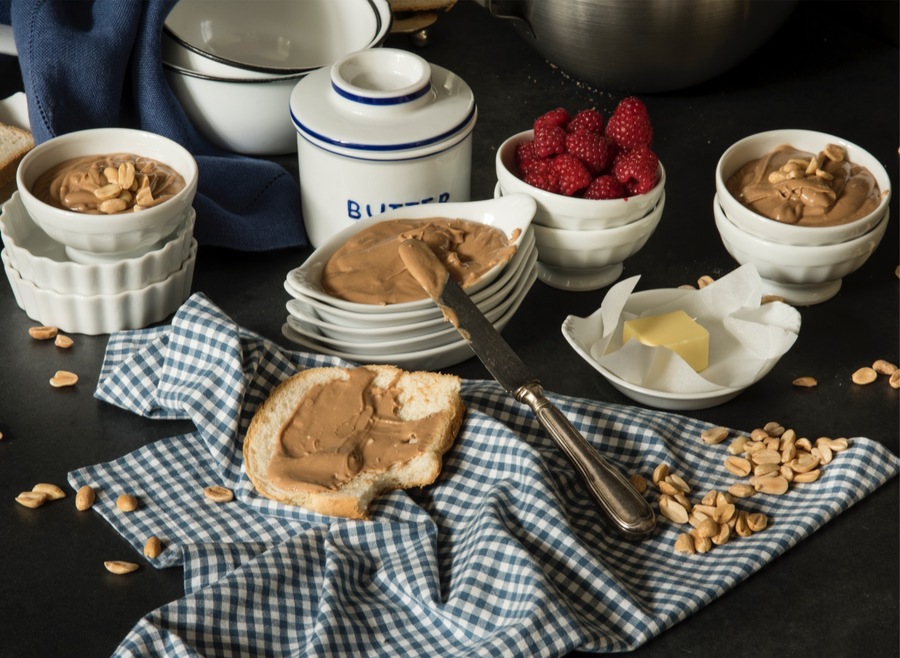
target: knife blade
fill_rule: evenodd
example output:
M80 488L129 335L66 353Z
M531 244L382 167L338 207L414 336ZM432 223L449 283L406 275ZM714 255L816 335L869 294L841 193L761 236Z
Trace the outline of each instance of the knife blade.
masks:
M544 429L562 451L582 478L593 500L612 522L616 530L627 539L640 539L651 533L656 525L655 515L649 504L631 485L628 480L603 458L555 405L543 395L543 387L468 295L456 282L427 244L412 237L400 244L399 253L407 269L456 328L495 379L520 402L527 404Z

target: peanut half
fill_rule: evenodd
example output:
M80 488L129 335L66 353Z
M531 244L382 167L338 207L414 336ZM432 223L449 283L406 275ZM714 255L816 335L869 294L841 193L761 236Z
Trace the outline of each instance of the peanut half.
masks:
M84 485L76 491L75 505L77 510L81 511L85 511L91 508L95 502L96 496L94 489L89 485Z

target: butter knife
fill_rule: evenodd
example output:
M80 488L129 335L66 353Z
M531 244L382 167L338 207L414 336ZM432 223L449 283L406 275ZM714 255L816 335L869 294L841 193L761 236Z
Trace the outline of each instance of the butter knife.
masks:
M649 504L618 471L608 464L555 405L544 396L542 386L471 299L451 277L442 263L424 242L412 237L399 245L399 254L408 270L456 328L495 379L519 401L528 405L544 429L556 443L583 479L590 495L621 535L629 539L640 539L651 533L656 525L655 515Z

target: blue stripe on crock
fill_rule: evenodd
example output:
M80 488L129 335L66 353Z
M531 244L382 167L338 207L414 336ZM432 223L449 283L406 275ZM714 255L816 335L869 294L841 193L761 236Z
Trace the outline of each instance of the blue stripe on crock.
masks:
M297 132L299 136L312 146L323 151L330 154L356 161L361 161L377 163L393 163L408 162L428 158L448 152L460 144L462 140L455 142L443 149L409 157L386 160L375 158L365 157L362 155L357 156L340 153L336 153L327 149L311 140L305 134Z
M376 152L382 152L406 150L431 145L444 140L457 133L471 121L478 107L473 104L472 108L463 121L449 130L429 138L406 143L386 145L378 145L351 143L327 137L312 130L299 121L292 110L291 117L294 124L303 137L304 133L326 144L354 150Z
M332 82L332 89L339 95L351 101L365 105L380 106L385 106L396 105L410 102L422 97L431 90L430 80L419 89L411 93L387 98L378 98L362 96L355 94L349 92Z

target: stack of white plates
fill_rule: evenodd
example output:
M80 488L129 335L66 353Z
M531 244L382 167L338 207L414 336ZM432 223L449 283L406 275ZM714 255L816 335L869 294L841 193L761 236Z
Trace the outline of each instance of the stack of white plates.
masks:
M321 272L330 255L352 235L372 223L391 219L441 217L466 219L483 222L499 228L513 238L518 250L509 261L493 269L467 290L473 300L495 327L500 331L508 324L536 280L537 251L531 224L535 208L534 200L523 194L485 201L409 207L374 217L342 232L314 252L304 264L288 273L284 286L292 298L287 303L288 316L282 331L287 338L308 350L336 356L358 363L387 363L411 370L434 370L464 361L473 355L472 350L431 299L387 305L375 305L350 302L330 296L320 285Z
M68 257L64 246L51 238L35 224L21 202L18 193L14 193L0 213L0 233L4 247L0 255L17 303L30 318L42 324L55 326L66 332L94 335L143 327L166 318L189 296L198 245L193 238L195 211L189 207L176 231L142 255L127 259L105 260L99 258L94 262L75 262Z

